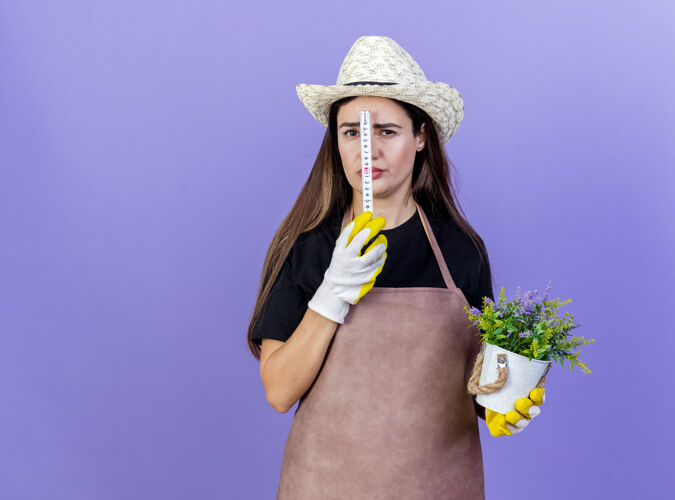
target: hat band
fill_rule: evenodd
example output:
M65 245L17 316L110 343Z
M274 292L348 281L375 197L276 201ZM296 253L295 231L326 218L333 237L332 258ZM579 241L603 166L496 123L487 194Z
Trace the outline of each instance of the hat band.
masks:
M355 82L352 82L344 84L349 86L354 85L395 85L399 83L397 82L385 82L365 81L359 81Z

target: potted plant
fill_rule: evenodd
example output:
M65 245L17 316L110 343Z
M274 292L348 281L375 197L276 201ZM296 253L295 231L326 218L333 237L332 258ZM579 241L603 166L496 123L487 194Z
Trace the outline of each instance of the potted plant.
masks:
M513 409L513 402L522 397L527 397L531 389L542 386L553 359L562 366L566 358L570 363L570 372L576 364L585 373L591 373L587 366L578 359L579 349L583 344L592 343L594 339L586 340L583 336L575 337L568 333L584 323L573 324L574 315L567 313L559 317L559 308L572 300L562 301L558 298L548 300L551 284L550 280L540 302L537 298L538 290L521 295L519 286L515 300L506 302L503 286L496 302L484 296L482 310L465 306L469 318L479 329L483 347L476 360L467 388L469 393L477 395L476 401L484 407L503 414Z

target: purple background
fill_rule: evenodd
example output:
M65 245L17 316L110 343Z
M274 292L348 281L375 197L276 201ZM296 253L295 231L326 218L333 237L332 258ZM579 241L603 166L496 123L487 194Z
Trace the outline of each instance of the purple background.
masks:
M555 366L549 374L543 414L518 436L493 438L481 420L487 498L658 498L674 487L672 468L672 369L675 187L675 38L672 34L675 10L671 1L427 2L378 2L371 5L315 2L275 3L147 1L103 2L20 0L0 6L0 499L274 498L283 449L294 411L279 415L266 401L258 364L247 350L246 333L267 246L305 181L325 131L298 101L296 83L334 84L341 62L359 35L390 35L420 63L428 78L455 85L465 100L465 120L446 148L458 171L459 199L470 221L487 243L496 290L542 289L552 279L552 296L574 300L561 309L585 324L575 333L597 339L579 355L594 373Z

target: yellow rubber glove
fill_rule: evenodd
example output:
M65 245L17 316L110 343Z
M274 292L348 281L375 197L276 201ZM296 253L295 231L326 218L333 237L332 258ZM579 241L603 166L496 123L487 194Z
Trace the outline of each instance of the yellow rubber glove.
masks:
M372 217L372 212L366 210L344 227L337 240L330 263L324 274L323 280L308 303L308 308L339 324L343 323L351 305L357 304L362 297L374 286L375 280L382 270L386 258L387 240L385 234L378 234L387 223L384 217ZM374 237L373 241L365 250L364 255L360 255L368 240Z
M515 410L509 411L506 415L498 413L486 408L486 423L492 436L512 435L522 431L530 422L535 417L541 413L541 406L545 399L545 388L535 388L530 391L528 398L520 398L514 403Z

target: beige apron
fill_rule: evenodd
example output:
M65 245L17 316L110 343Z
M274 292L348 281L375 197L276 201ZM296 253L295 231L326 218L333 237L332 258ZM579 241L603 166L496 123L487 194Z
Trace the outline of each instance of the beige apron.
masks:
M472 397L466 389L473 361L480 350L480 337L462 307L469 304L461 290L455 286L424 211L416 204L429 241L447 287L374 287L355 305L351 306L343 324L338 326L316 379L298 404L284 450L277 500L330 499L351 500L402 499L484 499L484 481L482 455L477 416ZM349 223L349 208L343 218L342 229Z

